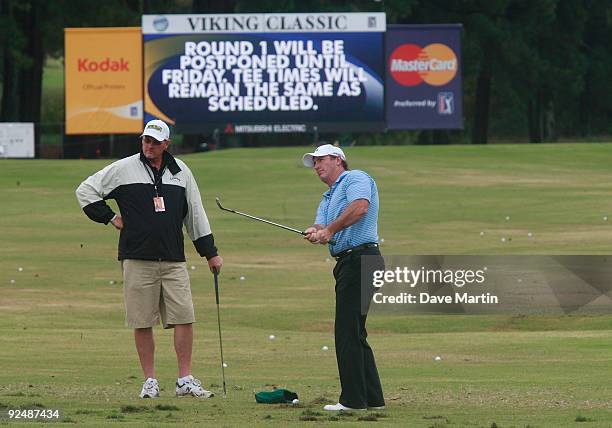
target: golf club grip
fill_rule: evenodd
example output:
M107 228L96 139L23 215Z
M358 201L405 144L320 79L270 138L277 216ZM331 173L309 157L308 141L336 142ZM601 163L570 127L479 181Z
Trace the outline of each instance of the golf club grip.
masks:
M214 282L215 290L216 304L219 305L219 296L218 277L218 273L216 269L215 269L213 273L214 275Z

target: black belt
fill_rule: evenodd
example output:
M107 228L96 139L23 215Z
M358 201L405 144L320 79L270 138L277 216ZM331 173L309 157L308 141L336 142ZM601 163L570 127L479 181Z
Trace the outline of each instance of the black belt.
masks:
M377 248L379 245L376 243L368 243L357 246L344 250L339 253L335 255L332 255L337 261L354 252L363 250L369 248Z

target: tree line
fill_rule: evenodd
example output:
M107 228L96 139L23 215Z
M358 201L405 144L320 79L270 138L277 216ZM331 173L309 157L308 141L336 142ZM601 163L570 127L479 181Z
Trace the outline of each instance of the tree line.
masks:
M462 44L465 130L421 132L421 140L430 142L469 141L479 145L498 138L526 140L536 142L611 135L612 129L612 7L610 0L356 0L260 0L256 2L243 0L107 0L93 3L85 0L0 0L0 80L1 88L0 121L41 122L41 112L43 67L47 58L63 56L63 29L67 27L140 26L141 14L170 13L332 12L386 12L388 24L462 23Z

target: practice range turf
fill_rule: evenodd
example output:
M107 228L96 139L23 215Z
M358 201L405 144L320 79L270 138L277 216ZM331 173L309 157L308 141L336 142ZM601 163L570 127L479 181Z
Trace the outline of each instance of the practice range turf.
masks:
M309 245L297 235L221 211L213 204L216 195L229 207L300 228L310 225L324 186L311 170L301 167L301 156L307 148L233 149L183 157L196 176L225 266L220 279L222 320L228 396L221 398L220 363L213 279L187 239L186 249L196 309L193 373L219 395L210 401L174 398L176 371L171 332L156 329L158 374L163 396L156 400L138 400L142 378L130 330L123 326L121 271L116 258L117 231L87 219L78 206L73 192L82 180L111 161L0 160L0 199L2 203L0 246L0 411L5 419L8 408L59 408L64 422L92 426L120 422L125 425L292 426L378 425L420 427L507 427L612 426L612 316L545 315L539 316L485 316L372 314L369 319L370 342L375 351L388 405L385 411L332 415L321 412L323 404L337 401L338 382L333 342L333 266L325 247ZM367 170L378 182L381 201L380 230L385 255L452 254L607 254L612 247L612 149L606 144L359 147L346 148L352 168ZM283 386L300 394L300 406L255 404L253 392Z

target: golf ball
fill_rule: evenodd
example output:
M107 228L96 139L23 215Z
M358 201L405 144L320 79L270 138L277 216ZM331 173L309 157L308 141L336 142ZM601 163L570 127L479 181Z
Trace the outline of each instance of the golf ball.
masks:
M383 244L385 240L383 239L385 238L380 238L379 242L382 244L382 242Z
M10 281L11 284L14 284L15 282L14 278L13 280L12 278Z
M502 237L501 240L501 242L506 242L506 238L504 237Z
M533 235L533 233L532 232L528 232L527 236L531 238Z
M226 368L228 367L227 363L223 362L223 367Z
M434 361L440 361L443 359L439 356L435 356L434 359Z
M607 221L608 219L607 215L606 217L605 215L603 218L604 221Z
M196 268L196 266L195 265L191 265L190 268L191 270L195 270Z
M269 335L269 340L275 340L275 335Z
M324 351L328 351L329 347L328 349L328 346L323 346L321 349Z
M115 283L115 281L114 280L110 280L109 283L110 285L114 285Z
M18 269L19 272L22 272L23 270L22 266L21 268L20 266Z
M328 256L326 259L326 262L330 262L331 260Z
M245 279L245 276L240 276L239 280L240 279L242 281L246 280Z
M510 216L506 216L505 219L507 221L509 221L510 220Z
M293 405L298 405L299 403L299 399L293 399L292 402Z
M484 236L485 234L484 230L483 232L482 230L480 233L480 236Z

